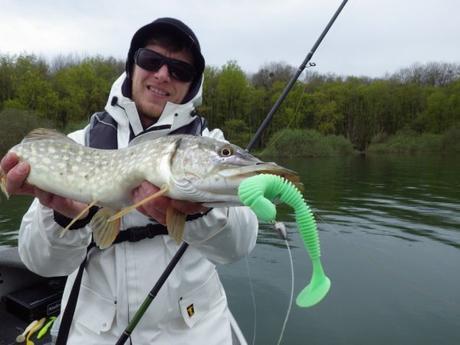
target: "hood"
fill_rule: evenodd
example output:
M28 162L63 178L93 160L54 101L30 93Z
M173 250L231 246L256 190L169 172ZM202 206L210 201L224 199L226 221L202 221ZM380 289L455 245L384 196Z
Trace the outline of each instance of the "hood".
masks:
M124 83L122 91L125 96L131 97L131 82L134 59L135 52L140 48L144 48L148 41L153 35L161 33L168 34L174 33L187 47L193 55L194 63L197 73L196 77L192 82L188 93L184 99L184 104L194 98L200 89L202 82L202 78L205 67L205 60L201 52L201 47L198 39L190 27L181 21L174 18L165 17L159 18L137 30L133 36L130 45L125 66L125 70L127 78Z
M145 129L142 126L136 106L133 100L125 96L122 89L127 79L126 73L123 73L113 84L106 104L105 109L118 124L118 142L120 148L128 145L131 136L130 127L135 137L146 131L155 132L157 137L169 134L171 132L192 122L197 117L195 108L201 104L202 98L202 94L203 76L199 83L199 87L194 97L187 102L182 104L177 104L170 102L167 103L161 115L156 123Z

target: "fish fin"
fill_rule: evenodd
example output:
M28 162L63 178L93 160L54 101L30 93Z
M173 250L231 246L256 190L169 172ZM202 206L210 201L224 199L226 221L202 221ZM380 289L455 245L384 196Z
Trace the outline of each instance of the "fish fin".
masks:
M159 191L147 197L133 205L127 207L121 210L117 213L112 216L108 221L111 222L116 220L131 212L137 208L141 206L147 202L152 200L165 194L169 189L168 185L164 185Z
M172 207L168 207L166 214L166 219L167 229L169 234L178 244L182 242L185 225L186 218L185 214Z
M93 231L93 239L97 246L101 249L105 249L109 247L113 242L117 236L120 230L120 219L113 221L109 222L109 218L113 216L114 211L107 208L101 208L94 216L91 221L90 225Z
M0 188L1 190L5 195L8 200L10 196L6 189L6 175L0 167Z
M38 128L33 130L26 135L22 141L24 143L28 142L44 140L49 139L53 139L66 141L71 143L76 144L76 142L64 134L57 131L53 129L42 128Z
M65 234L75 222L79 220L87 211L97 203L97 201L93 201L86 207L74 218L72 220L61 232L59 237L62 238Z

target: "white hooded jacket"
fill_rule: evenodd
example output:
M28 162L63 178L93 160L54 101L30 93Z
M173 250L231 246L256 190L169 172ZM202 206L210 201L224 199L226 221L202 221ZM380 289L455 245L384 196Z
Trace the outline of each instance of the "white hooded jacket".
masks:
M208 214L186 223L183 239L190 245L130 337L133 344L232 344L230 325L231 315L228 309L225 293L214 265L233 262L248 254L255 245L258 225L255 215L246 207L214 208ZM68 339L68 344L114 344L125 328L179 247L171 237L164 235L136 242L123 242L112 246L105 250L93 249L89 252L87 264L83 274L80 293ZM62 228L54 221L53 211L35 200L21 222L18 244L21 259L30 270L42 276L58 276L69 275L64 293L62 307L65 307L78 268L87 253L87 247L91 241L91 230L89 226L67 232L63 238L58 237ZM131 127L135 135L143 131L135 105L132 100L122 95L121 86L125 78L124 74L114 83L105 109L117 123L118 148L122 148L128 145ZM201 98L201 91L187 104L167 104L161 118L151 127L165 128L152 131L161 137L193 121L192 111ZM144 225L152 221L136 211L123 217L121 229ZM83 144L89 127L73 133L71 138ZM221 130L206 131L201 134L224 140Z

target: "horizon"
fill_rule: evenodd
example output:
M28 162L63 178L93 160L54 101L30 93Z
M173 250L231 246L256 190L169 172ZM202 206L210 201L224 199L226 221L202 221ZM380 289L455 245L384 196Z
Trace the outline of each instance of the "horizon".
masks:
M3 53L0 49L0 58L5 56L14 59L21 57L31 56L46 62L50 68L55 63L60 63L56 60L62 59L70 65L81 63L86 59L92 59L99 58L107 60L112 59L121 64L126 64L124 59L111 56L107 56L99 53L95 54L90 54L82 52L72 52L50 56L48 55L25 51L20 53ZM339 74L335 72L323 72L315 70L315 66L307 66L303 71L301 75L305 80L307 76L306 74L310 72L322 76L341 78L352 78L354 77L374 80L375 79L387 79L411 68L420 68L427 67L431 65L437 65L441 66L446 65L453 65L457 70L457 77L453 78L457 80L460 76L460 62L438 61L429 61L425 63L415 62L391 72L385 72L385 75L376 76L348 74ZM242 69L246 76L250 77L257 73L262 69L274 64L279 64L291 67L294 71L300 66L295 66L282 61L269 61L260 66L257 71L245 71L241 65L235 60L230 60L219 66L213 65L206 63L206 67L220 69L229 63L234 62Z

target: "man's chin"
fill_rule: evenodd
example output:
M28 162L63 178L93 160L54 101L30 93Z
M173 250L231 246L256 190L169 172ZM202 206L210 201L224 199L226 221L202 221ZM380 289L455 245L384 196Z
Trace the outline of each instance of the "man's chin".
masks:
M144 128L146 128L157 122L161 115L161 112L157 111L150 110L147 112L143 111L139 111L139 116Z

